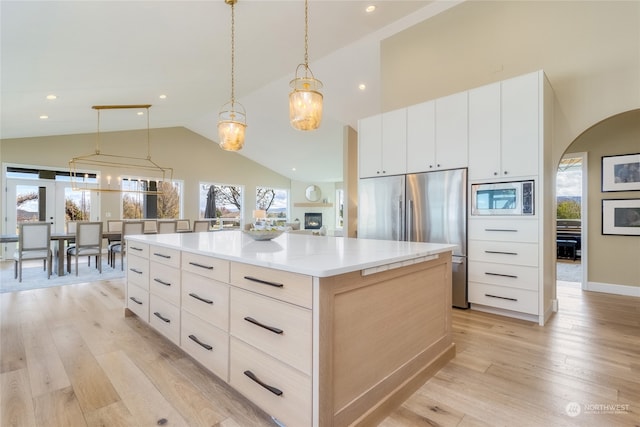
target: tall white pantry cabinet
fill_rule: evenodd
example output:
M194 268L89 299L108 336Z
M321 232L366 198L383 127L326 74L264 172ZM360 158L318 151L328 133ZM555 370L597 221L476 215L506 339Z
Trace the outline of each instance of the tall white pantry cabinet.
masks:
M395 133L403 138L385 144L387 153L394 142L397 153L405 153L407 173L468 167L468 193L471 198L471 184L482 183L535 180L535 216L473 216L468 208L468 293L471 308L537 322L542 326L557 307L555 287L555 260L553 182L555 171L551 159L551 142L553 91L543 70L527 74L361 120L359 124L360 178L380 175L373 172L370 159L384 159L384 153L374 148L384 137L382 115L398 115L407 110L406 129ZM448 132L455 131L456 138L440 138L438 131L439 126ZM438 111L438 104L448 107ZM371 122L379 126L372 130Z

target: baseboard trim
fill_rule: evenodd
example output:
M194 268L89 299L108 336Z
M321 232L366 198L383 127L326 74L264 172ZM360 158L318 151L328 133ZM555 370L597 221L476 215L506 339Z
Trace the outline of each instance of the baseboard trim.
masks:
M640 286L635 286L612 284L596 282L588 282L584 290L589 291L605 293L628 296L640 297Z

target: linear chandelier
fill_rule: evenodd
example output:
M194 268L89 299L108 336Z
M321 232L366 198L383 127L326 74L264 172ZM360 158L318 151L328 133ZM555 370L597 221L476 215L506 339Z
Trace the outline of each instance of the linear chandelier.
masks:
M320 91L323 86L322 82L315 78L309 66L308 47L308 0L305 0L305 25L304 48L304 63L298 65L296 69L295 77L290 83L292 90L289 95L290 122L293 128L304 131L313 130L317 129L320 125L322 119L323 101L323 96ZM301 67L304 68L304 76L298 78L298 73Z
M70 176L72 191L117 192L155 194L162 194L162 185L155 189L152 182L173 182L173 169L159 165L151 159L150 142L149 109L151 104L137 104L135 105L97 105L92 107L97 113L97 121L96 144L94 152L72 158L69 162ZM101 151L100 114L102 110L112 110L115 109L146 109L147 123L147 156L143 158L121 154L108 154ZM122 189L121 180L135 180L134 176L143 176L147 184L135 189ZM101 175L96 175L96 184L88 182L87 177L94 175L86 171L95 166L99 166ZM111 174L117 177L112 184Z

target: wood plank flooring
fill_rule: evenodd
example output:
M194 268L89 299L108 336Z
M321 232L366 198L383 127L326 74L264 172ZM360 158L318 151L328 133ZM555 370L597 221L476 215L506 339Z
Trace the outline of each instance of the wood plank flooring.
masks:
M217 426L221 427L274 426L270 418L204 369L167 340L135 317L125 317L123 313L124 280L115 280L4 294L0 295L0 426ZM449 426L640 426L640 298L584 292L574 286L558 286L560 310L544 328L532 323L468 310L454 310L453 323L458 355L379 426L386 427Z

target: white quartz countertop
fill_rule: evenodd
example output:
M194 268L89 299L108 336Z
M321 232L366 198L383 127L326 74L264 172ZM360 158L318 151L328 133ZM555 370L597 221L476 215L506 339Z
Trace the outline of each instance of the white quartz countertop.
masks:
M440 253L452 251L457 245L347 238L343 237L320 236L286 233L270 241L255 241L240 231L209 232L127 236L130 240L183 250L188 252L260 266L320 277L327 277L360 270L371 272L407 265L434 257Z

